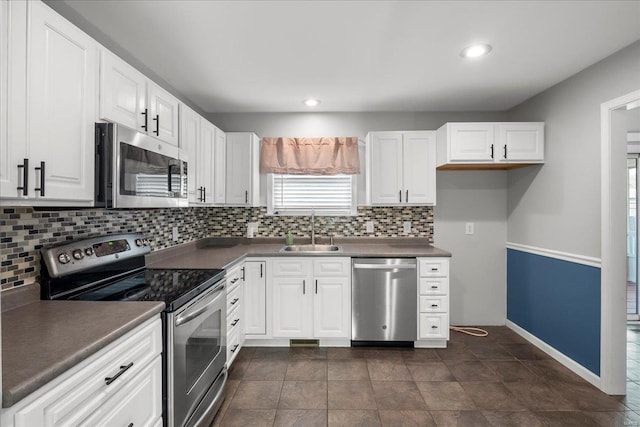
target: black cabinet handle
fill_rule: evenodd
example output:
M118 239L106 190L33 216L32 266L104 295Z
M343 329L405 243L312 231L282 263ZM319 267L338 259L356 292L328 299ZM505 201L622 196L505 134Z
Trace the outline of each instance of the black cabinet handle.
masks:
M238 278L233 278L235 279L231 280L231 284L237 283L236 282L240 279Z
M504 159L507 159L507 146L505 143L504 148Z
M231 305L235 305L239 300L239 298L235 298L235 299L231 301Z
M202 193L203 195L203 203L206 203L206 187L202 187L203 189Z
M143 112L141 113L144 117L144 125L141 126L142 129L146 131L148 127L148 109L145 108Z
M406 190L406 193L405 202L408 203L408 190Z
M17 190L22 190L23 196L27 196L28 194L28 168L29 162L28 158L24 158L26 159L23 159L23 164L21 164L17 165L18 169L22 169L22 186L18 187L17 186Z
M431 287L432 289L436 289L439 287L436 285L432 285Z
M494 156L494 144L491 144L491 148L490 146L491 152L491 157L493 160Z
M318 292L318 281L316 278L315 283L315 294L319 293Z
M245 281L245 267L242 267L242 280Z
M118 373L111 377L106 377L105 379L106 385L110 385L112 383L125 372L133 366L135 364L132 362L127 365L124 365L120 366L120 370Z
M248 190L246 190L245 193L245 203L248 203Z
M128 427L134 427L134 423L133 422L129 424Z
M401 194L402 196L402 192L400 189L399 191L399 200L400 204L402 201Z
M156 130L152 132L156 134L156 136L159 136L159 114L157 114L155 118L152 119L155 121L156 121Z
M231 324L231 326L235 326L239 321L241 319L235 319Z
M42 161L40 163L40 167L37 167L33 168L37 171L40 171L40 187L38 188L34 188L34 191L36 191L40 192L40 196L45 196L45 163L46 162Z
M303 294L307 293L306 292L306 282L307 281L303 280Z
M435 329L437 329L439 327L434 325L430 328Z
M236 344L233 349L229 350L232 352L235 352L239 346L239 344Z
M263 275L263 264L260 264L260 276L262 279Z
M439 306L436 304L431 304L431 307L437 308Z

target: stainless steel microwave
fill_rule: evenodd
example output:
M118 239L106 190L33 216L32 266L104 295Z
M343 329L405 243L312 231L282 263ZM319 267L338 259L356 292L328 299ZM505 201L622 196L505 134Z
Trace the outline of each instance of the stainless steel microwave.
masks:
M96 123L95 205L99 207L114 208L148 208L188 206L187 185L187 161L180 149L141 133L112 123Z

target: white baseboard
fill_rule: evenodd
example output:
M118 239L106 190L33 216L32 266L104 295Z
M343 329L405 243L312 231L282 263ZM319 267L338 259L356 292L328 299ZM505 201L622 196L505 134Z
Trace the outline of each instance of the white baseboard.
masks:
M506 326L531 343L560 363L585 380L599 389L601 389L601 378L559 351L509 320L506 321Z

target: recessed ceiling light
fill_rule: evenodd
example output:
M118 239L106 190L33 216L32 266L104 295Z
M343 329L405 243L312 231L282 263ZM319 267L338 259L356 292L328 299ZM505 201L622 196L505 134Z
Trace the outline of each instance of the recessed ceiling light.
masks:
M312 98L308 98L303 101L303 104L309 107L314 107L319 105L320 104L320 100Z
M464 58L477 58L485 55L489 53L492 49L491 45L485 44L478 44L467 47L461 51L460 55Z

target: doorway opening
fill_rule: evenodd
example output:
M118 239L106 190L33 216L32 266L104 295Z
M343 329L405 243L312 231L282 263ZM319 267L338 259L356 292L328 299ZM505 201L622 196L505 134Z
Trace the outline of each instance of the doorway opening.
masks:
M631 152L633 148L629 143L628 148L629 154L627 160L627 275L626 284L627 320L632 321L640 320L638 308L638 229L638 188L640 188L638 181L640 178L638 171L640 156Z

